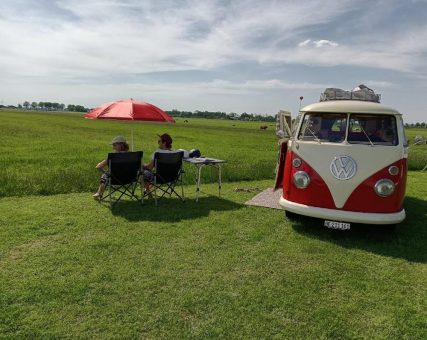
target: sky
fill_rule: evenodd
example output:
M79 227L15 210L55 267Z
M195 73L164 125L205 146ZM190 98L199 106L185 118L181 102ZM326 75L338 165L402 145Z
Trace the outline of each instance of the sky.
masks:
M16 105L25 101L47 101L83 105L91 108L114 100L130 98L149 102L165 110L201 110L275 115L279 110L290 110L294 116L300 107L299 97L303 96L302 106L318 101L321 92L329 86L350 90L360 84L365 84L382 95L382 103L401 111L406 122L427 121L424 113L427 99L427 0L342 0L338 1L320 0L278 1L258 0L0 0L0 104Z

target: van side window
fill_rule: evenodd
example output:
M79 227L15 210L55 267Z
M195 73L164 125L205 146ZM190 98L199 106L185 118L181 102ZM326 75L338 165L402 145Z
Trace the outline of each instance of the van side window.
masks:
M340 143L344 141L347 124L347 114L325 113L306 113L298 137L300 140L309 141L311 140L323 142L327 142Z
M365 144L380 145L393 146L398 144L398 137L395 117L391 115L378 115L356 114L351 114L349 121L349 128L347 140L350 144Z

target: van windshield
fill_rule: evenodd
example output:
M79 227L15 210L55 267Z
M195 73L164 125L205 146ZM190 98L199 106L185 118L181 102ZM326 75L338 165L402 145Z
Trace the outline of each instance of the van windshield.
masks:
M348 143L353 144L389 145L392 146L398 144L398 137L395 117L391 115L378 115L356 114L350 114L349 125L349 130L347 139Z
M341 113L336 114L326 113L306 113L303 122L301 129L298 136L298 139L308 141L329 142L340 143L345 140L345 134L347 123L347 114Z
M309 141L340 143L344 142L347 136L347 142L351 144L382 145L389 146L398 145L398 140L397 125L395 116L391 115L358 114L334 113L309 113L304 114L303 122L298 135L298 140ZM346 135L347 125L348 118L348 132Z

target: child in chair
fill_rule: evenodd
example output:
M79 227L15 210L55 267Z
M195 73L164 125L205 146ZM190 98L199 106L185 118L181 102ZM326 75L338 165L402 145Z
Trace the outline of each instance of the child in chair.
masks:
M109 177L109 172L105 170L105 168L108 164L106 159L103 160L94 167L102 173L98 190L95 194L93 194L94 199L95 199L99 200L102 196L105 189L106 183ZM112 140L111 144L114 151L115 152L126 152L129 150L129 146L126 140L123 136L117 136Z

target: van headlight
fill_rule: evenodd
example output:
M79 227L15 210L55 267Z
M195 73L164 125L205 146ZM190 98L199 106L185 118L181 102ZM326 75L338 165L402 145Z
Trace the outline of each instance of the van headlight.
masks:
M378 195L382 197L387 197L391 195L394 192L395 188L394 182L388 179L382 179L378 181L377 181L374 187L377 194Z
M296 187L302 189L306 188L310 183L310 178L308 174L304 171L297 171L293 176L293 181Z

